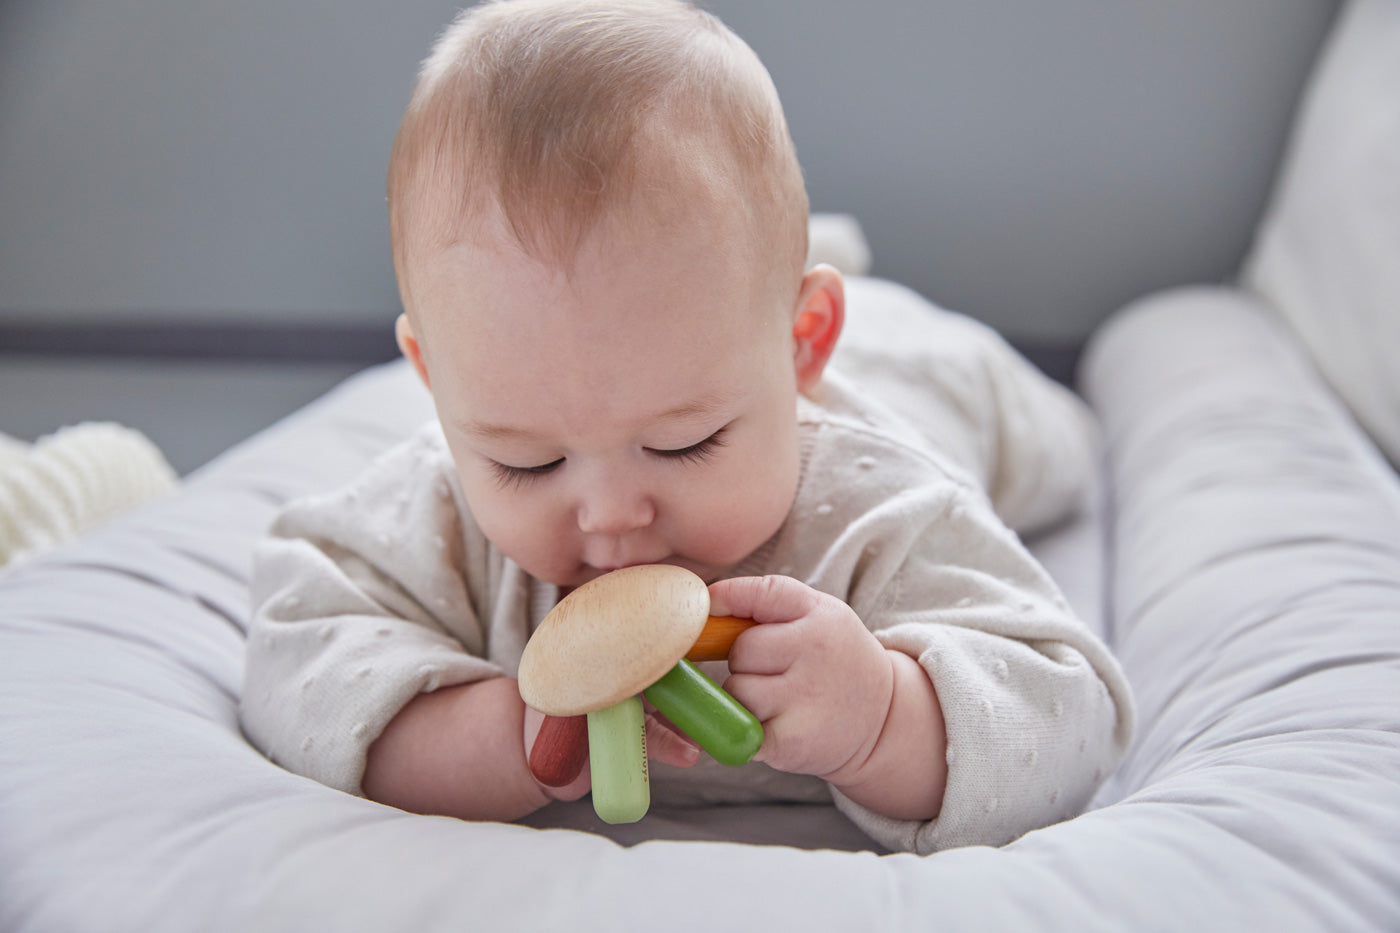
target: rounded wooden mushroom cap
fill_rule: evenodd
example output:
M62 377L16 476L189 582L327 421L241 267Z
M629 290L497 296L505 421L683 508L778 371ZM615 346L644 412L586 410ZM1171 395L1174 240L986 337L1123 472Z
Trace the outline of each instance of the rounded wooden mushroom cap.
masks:
M525 647L518 670L520 695L532 707L550 716L573 716L601 709L641 692L670 670L696 641L708 618L709 596L704 580L688 570L668 565L643 565L612 571L579 587L558 603L544 619Z

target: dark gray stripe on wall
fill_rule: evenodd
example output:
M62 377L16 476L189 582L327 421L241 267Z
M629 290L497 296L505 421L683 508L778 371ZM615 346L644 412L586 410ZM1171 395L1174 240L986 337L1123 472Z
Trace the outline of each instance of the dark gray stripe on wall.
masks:
M179 324L172 323L175 316L135 315L129 320L112 320L116 315L49 315L0 313L0 354L94 357L124 357L283 361L340 361L374 363L392 359L397 355L391 316L381 320L292 319L273 323L265 319L241 321L228 316L203 321L196 315L178 316Z
M0 312L0 354L78 357L157 358L305 362L325 361L374 363L394 359L398 354L393 334L392 314L373 319L365 316L348 319L343 315L291 315L275 319L265 316L243 319L228 314L54 314ZM1071 386L1082 346L1009 338L1012 345L1052 378Z

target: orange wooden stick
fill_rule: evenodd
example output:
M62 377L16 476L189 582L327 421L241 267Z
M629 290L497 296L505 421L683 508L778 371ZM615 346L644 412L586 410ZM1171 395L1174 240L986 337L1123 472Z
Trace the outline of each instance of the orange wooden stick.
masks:
M741 633L756 624L751 620L728 616L709 616L701 633L692 647L685 655L685 659L692 662L722 660L727 659L734 642Z

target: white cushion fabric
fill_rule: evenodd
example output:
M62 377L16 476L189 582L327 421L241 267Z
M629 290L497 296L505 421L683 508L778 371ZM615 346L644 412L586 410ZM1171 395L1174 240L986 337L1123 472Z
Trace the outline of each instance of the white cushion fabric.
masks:
M1086 385L1103 418L1114 492L1113 632L1140 699L1140 737L1090 813L997 849L965 848L925 858L841 851L863 843L832 807L731 807L655 813L608 839L583 806L547 811L530 827L413 816L346 795L278 769L249 747L236 726L250 549L276 507L290 496L343 481L432 412L425 394L402 364L370 371L196 475L176 494L0 575L0 930L13 931L616 929L1088 929L1400 929L1400 702L1400 491L1277 326L1236 294L1171 295L1114 321L1089 354ZM880 294L852 282L853 303ZM1096 537L1077 560L1098 562Z
M1392 0L1352 0L1344 8L1309 84L1293 132L1280 179L1244 272L1243 284L1266 298L1302 337L1318 367L1394 464L1400 465L1400 342L1400 4Z
M1086 357L1084 389L1103 421L1115 499L1111 633L1137 697L1140 722L1137 744L1098 799L1109 806L1085 819L1108 820L1111 834L1140 832L1141 842L1112 873L1151 876L1165 891L1136 895L1157 902L1174 929L1254 929L1400 929L1400 534L1400 483L1318 377L1289 332L1258 299L1238 291L1199 288L1153 296L1122 312L1097 335Z

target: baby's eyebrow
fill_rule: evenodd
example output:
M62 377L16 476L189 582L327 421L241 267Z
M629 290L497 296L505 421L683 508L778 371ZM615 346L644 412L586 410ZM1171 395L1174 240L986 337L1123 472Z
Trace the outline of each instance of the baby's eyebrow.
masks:
M651 423L666 421L685 421L711 416L727 408L730 400L728 396L715 395L698 398L659 412L645 420ZM468 420L460 426L466 433L480 440L501 441L538 440L545 436L535 431L512 425L473 420Z
M481 440L509 440L534 439L540 437L535 432L513 426L474 421L467 421L462 427L466 433Z
M728 397L706 396L674 407L658 414L653 420L657 421L684 420L710 416L726 408L729 401Z

